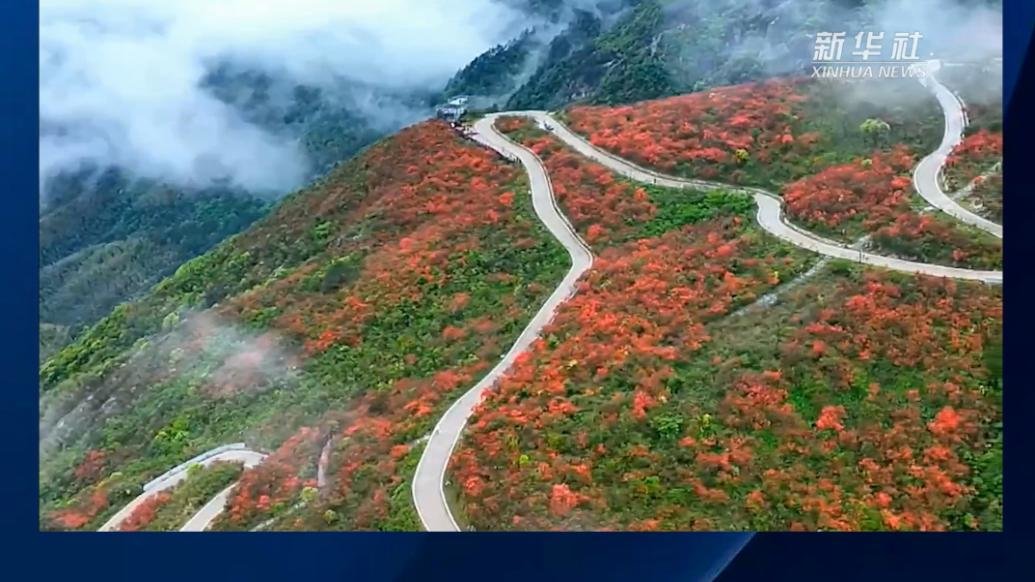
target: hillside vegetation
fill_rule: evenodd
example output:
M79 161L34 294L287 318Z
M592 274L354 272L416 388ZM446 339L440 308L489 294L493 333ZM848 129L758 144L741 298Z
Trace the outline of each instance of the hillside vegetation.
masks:
M219 68L206 82L253 123L298 140L313 162L310 185L275 202L222 186L194 192L132 177L115 168L63 175L42 217L39 518L42 530L93 530L140 493L145 482L205 450L238 441L269 455L251 470L232 463L193 469L182 485L148 499L121 526L128 531L175 531L214 494L237 482L214 530L420 530L411 495L412 476L430 432L445 410L497 363L568 270L570 258L534 215L525 170L439 121L423 121L375 142L385 129L320 89L282 86L264 74ZM731 189L673 189L634 183L579 155L525 117L501 117L496 127L534 152L546 167L557 204L594 253L594 264L542 334L479 404L450 460L444 491L462 527L481 530L1002 530L1002 290L997 287L888 272L820 257L770 236L756 224L754 199ZM924 208L909 179L913 166L942 139L943 114L920 83L841 86L777 74L797 69L809 32L839 14L865 19L866 2L813 0L793 2L616 0L571 13L563 0L511 1L567 27L551 40L534 29L487 52L456 74L441 93L394 96L421 109L443 96L469 93L488 107L567 107L556 116L599 148L669 174L768 189L782 197L787 220L827 238L918 261L975 268L1001 268L1001 241ZM963 203L1001 220L1001 112L973 96L972 127L945 167L946 188L972 187ZM953 72L962 84L973 69Z
M633 530L1002 530L1001 302L997 289L839 267L790 292L774 307L723 317L730 307L719 300L668 305L688 273L665 259L680 256L673 240L641 247L629 260L606 254L580 294L563 309L549 333L476 411L463 444L454 457L453 480L462 486L461 506L467 519L477 529L633 529ZM737 258L756 255L735 238L714 239ZM653 298L658 302L645 312L640 306Z
M793 278L805 266L790 255L777 263L776 245L740 221L737 206L717 206L718 214L651 238L639 238L663 209L664 192L622 185L603 170L570 153L527 121L503 118L500 127L544 158L562 207L599 253L597 262L543 336L478 407L450 468L462 521L475 529L789 530L1000 530L1002 526L1001 291L994 287L861 269L836 261L781 294L773 307L749 303L768 286ZM738 108L721 96L689 96L646 105L669 113L684 102L714 99L703 115L707 123L723 124L714 107ZM635 120L641 109L573 111L572 121ZM680 116L683 134L709 136L708 126L695 130L696 116ZM832 172L840 172L836 152L805 171ZM659 134L640 145L661 144L661 153L701 149L663 148L670 136ZM878 158L860 170L877 171L883 162ZM688 191L678 202L693 204L697 197ZM716 128L713 139L734 139ZM887 215L910 211L893 204ZM744 115L767 115L751 106ZM637 155L620 138L614 143ZM775 136L793 130L777 126ZM811 195L823 188L803 187Z
M219 185L194 188L172 186L156 180L140 178L121 168L109 167L66 172L47 182L40 218L40 255L41 269L40 312L41 326L60 326L69 333L49 336L41 345L41 361L122 302L138 297L178 267L253 223L271 209L273 195ZM310 164L310 177L321 175L381 135L384 130L372 127L347 99L304 84L286 88L283 82L262 74L219 68L204 81L213 95L239 111L248 121L287 140L297 140Z
M811 35L817 30L852 29L855 23L867 23L867 7L851 0L798 0L790 2L674 0L629 0L598 4L595 11L576 11L564 31L543 48L527 47L536 68L506 102L507 109L557 108L576 101L600 104L625 103L806 71L811 53ZM486 74L508 75L504 60L498 67L485 68Z
M228 517L233 528L246 528L289 508L314 477L319 446L333 437L332 483L321 491L321 500L340 517L324 524L344 528L416 528L405 486L422 437L445 406L506 349L567 268L567 254L548 237L532 213L522 172L480 147L460 139L444 124L428 121L377 144L308 189L290 196L250 229L186 264L138 301L124 304L42 365L41 373L41 520L48 527L92 528L138 492L142 483L191 456L219 444L244 440L257 447L289 450L248 473ZM103 470L81 471L92 459L102 459ZM389 453L408 459L396 465Z
M593 144L646 167L681 176L768 188L784 196L788 217L815 233L851 244L867 235L876 252L924 262L982 269L999 269L1002 264L1001 240L936 213L923 213L923 201L913 191L911 173L919 158L938 147L942 126L941 113L933 97L918 82L883 80L848 85L795 78L781 78L615 107L577 105L566 110L564 119ZM947 174L952 180L969 165L961 162L966 151L984 151L985 160L995 155L994 142L985 131L968 136L950 161ZM892 104L879 99L888 84L894 84L898 95Z

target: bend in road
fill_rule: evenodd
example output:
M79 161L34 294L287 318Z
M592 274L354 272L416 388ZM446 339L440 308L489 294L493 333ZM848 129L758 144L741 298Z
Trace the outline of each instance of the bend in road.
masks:
M223 512L230 495L233 490L237 485L236 481L217 494L211 499L182 526L179 531L184 532L199 532L207 530L213 521Z
M598 148L544 111L511 112L507 114L531 117L580 154L595 161L619 174L636 181L673 188L693 188L701 190L724 190L753 195L758 208L756 219L761 227L774 236L801 248L807 249L822 255L902 272L985 282L991 284L1002 283L1002 271L968 269L923 263L868 253L849 245L824 238L791 224L784 218L781 198L775 194L758 188L742 187L695 179L686 179L659 173L639 166Z
M197 456L175 467L144 486L144 491L120 510L101 526L98 531L116 531L124 520L130 516L135 509L152 496L158 493L173 488L187 478L190 467L197 465L206 467L217 462L241 462L246 469L259 464L264 460L266 455L246 448L241 444L222 446ZM233 485L219 495L228 494ZM213 502L211 500L202 510L209 506ZM225 505L226 496L222 498ZM223 503L218 510L222 511ZM190 519L194 521L196 516Z
M937 80L935 73L940 67L938 60L926 63L927 74L919 78L921 83L930 89L938 101L944 113L945 124L942 141L936 150L921 160L914 170L913 177L914 186L918 193L931 205L961 221L981 229L999 238L1003 236L1002 226L964 208L942 190L939 178L947 158L954 148L960 143L967 120L960 99Z
M498 152L506 158L519 160L528 174L534 211L553 237L565 247L571 259L571 267L563 279L525 328L509 350L490 372L449 407L434 428L418 463L412 483L412 494L417 513L425 529L431 531L459 531L459 527L450 510L443 487L446 469L451 455L469 418L485 391L491 388L513 364L518 356L530 346L553 317L558 307L575 292L577 281L592 264L593 258L591 251L556 205L549 177L542 163L531 150L513 143L494 128L494 122L498 115L490 115L478 121L470 137Z
M518 356L530 346L553 317L558 307L575 293L577 280L592 266L593 254L557 206L549 176L541 161L532 151L502 135L494 126L496 119L502 115L531 117L579 153L622 175L637 181L673 188L720 189L752 194L758 207L756 220L763 229L780 239L822 255L910 273L981 281L992 284L1002 283L1002 271L981 271L928 264L871 254L815 235L787 222L782 215L782 201L777 195L761 189L737 187L719 183L674 177L643 168L598 148L543 111L493 113L477 121L469 137L510 159L520 161L528 174L534 210L549 231L568 251L572 264L564 278L503 357L490 372L449 407L434 428L418 463L412 483L412 493L416 510L425 529L431 531L460 531L449 507L443 487L448 463L468 419L484 394L508 371ZM963 208L941 190L938 178L947 157L961 139L966 119L959 99L933 76L939 65L928 63L929 74L920 80L934 92L944 112L945 129L940 147L924 158L914 170L913 181L917 192L933 206L960 220L1002 238L1002 227ZM248 468L262 462L264 455L235 444L214 449L180 465L145 485L144 492L109 519L98 531L113 531L142 503L152 495L175 486L185 479L190 465L199 464L205 466L218 461L240 461ZM204 531L221 513L236 483L217 494L182 527L180 531Z

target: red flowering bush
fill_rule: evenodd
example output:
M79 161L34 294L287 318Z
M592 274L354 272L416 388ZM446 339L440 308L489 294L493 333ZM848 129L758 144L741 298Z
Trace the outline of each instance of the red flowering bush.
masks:
M993 132L985 128L967 136L954 149L948 158L943 173L946 190L957 191L970 185L972 189L962 202L973 207L974 211L994 221L1002 222L1002 176L1003 136L999 131ZM995 170L996 163L1001 165Z
M550 134L535 128L534 123L527 118L502 117L497 122L497 127L528 147L542 159L549 175L555 196L570 221L591 245L599 247L633 236L640 224L651 219L658 212L645 188L617 178L610 170L583 157L564 146Z
M898 148L889 153L876 152L871 158L827 168L817 174L789 184L782 191L788 214L809 227L824 233L835 233L847 238L856 237L862 232L867 232L892 221L901 213L908 212L912 183L909 175L916 159L904 148Z
M502 353L556 284L567 266L566 253L545 234L531 210L531 203L521 170L481 146L461 140L447 125L432 122L415 126L365 155L366 178L374 186L337 236L326 235L330 260L309 262L288 275L232 299L222 310L246 319L264 310L276 310L270 324L302 343L304 375L332 396L319 417L307 423L332 443L325 468L327 482L314 500L297 501L318 457L311 441L302 451L277 453L242 479L222 527L248 527L263 518L276 520L272 528L414 529L419 527L405 486L420 452L419 442L449 403L473 384ZM297 455L301 465L285 464Z
M101 484L80 491L70 506L51 512L48 517L49 521L58 527L65 529L80 529L95 519L109 507L109 499L108 488Z
M899 215L892 224L877 229L873 236L873 241L878 248L899 256L920 258L937 263L984 269L1002 269L1002 247L1000 241L977 230L965 227L948 217L932 214L919 214L910 212Z
M587 136L593 144L639 164L695 177L739 183L769 182L751 166L767 164L779 159L789 163L794 159L811 154L820 136L812 133L794 133L795 119L806 96L801 92L802 81L781 79L762 83L731 86L620 107L576 106L567 111L568 121L574 130Z
M93 483L102 477L108 460L106 451L96 449L92 449L87 451L82 460L76 467L73 472L76 479L85 483Z
M320 432L310 427L303 427L258 465L243 473L228 502L226 512L220 519L221 523L216 527L225 526L241 527L254 524L261 515L283 510L288 502L295 498L305 484L314 485L315 481L310 479L306 484L307 477L313 473L320 444Z
M961 189L977 177L989 171L993 165L1002 160L1003 152L1003 132L993 132L986 129L982 129L967 136L956 146L948 157L944 169L944 176L947 191L955 191Z
M138 531L144 528L154 520L159 509L169 503L172 498L172 494L166 491L160 491L146 499L132 511L128 517L125 518L119 526L120 531Z
M1001 172L985 177L979 177L974 180L973 187L970 194L964 199L963 203L969 205L978 213L994 221L1002 223L1003 217L1003 176Z
M573 107L565 114L570 125L596 145L637 163L672 173L736 184L743 183L782 188L789 216L817 233L851 243L867 234L873 234L877 252L891 252L908 259L977 268L991 268L1000 263L1000 243L991 237L942 220L932 223L915 213L911 173L916 161L909 145L926 149L936 136L926 107L876 112L892 121L888 135L880 139L866 138L852 114L829 106L851 99L827 84L797 79L779 80L721 88L619 107ZM969 137L959 152L994 152L996 141L985 131ZM994 215L997 207L981 198L977 206ZM518 122L507 119L507 130L527 134ZM930 106L930 97L914 86L919 102ZM548 152L551 148L543 138L532 145ZM585 233L592 239L605 230L603 225ZM580 216L580 206L573 203L570 213ZM564 168L551 167L552 174Z
M937 145L943 126L941 111L928 91L911 79L889 80L844 84L799 78L785 78L712 89L618 107L574 106L563 114L570 126L598 146L637 163L669 173L736 184L749 184L775 189L791 181L819 172L824 168L862 156L878 147L886 149L893 144L903 144L915 151L928 151ZM867 98L872 92L894 91L899 98L893 106L882 106ZM864 122L875 118L887 123L886 131L875 136L863 129Z
M847 164L832 166L814 175L786 185L782 193L789 216L813 231L845 241L853 241L866 234L871 234L874 246L881 252L919 261L986 269L1000 268L1001 262L1001 242L985 233L966 227L947 217L919 214L912 207L912 188L911 175L914 159L904 147L897 147L889 153L875 152L872 157Z

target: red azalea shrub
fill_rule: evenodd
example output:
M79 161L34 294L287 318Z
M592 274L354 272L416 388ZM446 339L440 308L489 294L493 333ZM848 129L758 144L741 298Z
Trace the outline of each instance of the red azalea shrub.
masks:
M71 506L51 513L48 518L61 529L79 529L91 522L103 511L109 507L108 489L102 485L97 485L79 492L75 501Z
M149 497L136 507L127 518L123 520L119 527L119 531L138 531L144 528L154 520L158 510L172 499L172 494L166 491L161 491Z
M801 80L779 79L764 82L732 86L618 107L574 106L568 112L569 123L574 130L588 137L593 144L642 165L707 179L719 178L737 183L737 173L747 157L764 164L772 160L810 154L819 136L811 134L795 135L792 129L798 109L797 105L807 98L800 91Z
M913 187L911 177L914 159L904 147L896 147L889 153L875 152L871 158L827 168L817 174L789 184L782 191L788 215L811 230L846 241L852 241L868 233L878 251L920 261L982 269L1001 268L1001 241L983 233L970 230L950 218L915 212L911 204Z
M434 424L437 415L486 371L553 288L553 273L559 278L566 264L558 251L556 264L521 264L519 250L535 247L536 256L550 255L540 249L546 236L531 213L522 170L481 146L463 139L441 122L428 122L405 129L397 136L370 149L363 157L369 191L345 220L364 225L362 237L348 231L327 237L330 256L353 257L351 275L331 290L314 283L326 269L315 261L284 277L231 300L226 309L246 315L263 308L277 307L273 326L300 340L305 358L319 366L336 364L368 348L377 322L408 312L406 325L421 329L401 339L411 343L390 348L407 352L379 359L371 385L343 386L341 402L319 421L320 434L330 434L332 447L326 466L327 483L315 501L292 513L310 529L412 529L420 526L410 521L413 507L398 493L413 469L418 440ZM300 453L276 453L246 475L232 498L225 527L246 527L292 503L318 454L307 444ZM345 204L331 191L322 206L332 209Z
M981 357L988 339L999 334L1003 306L997 293L982 286L920 276L903 284L884 274L872 273L856 288L844 287L838 303L822 311L781 348L787 381L777 383L779 396L766 401L763 416L782 419L775 430L780 443L766 463L761 490L780 505L781 511L802 529L896 529L929 530L956 529L964 525L950 521L974 503L979 492L966 458L986 449L989 436L978 424L990 425L1002 412L981 381L987 374ZM787 397L799 386L817 384L831 387L798 404L823 404L815 428L834 430L810 435L800 419L805 410L789 404ZM732 426L743 426L743 418L758 418L759 410L743 400L728 400ZM817 360L804 357L805 347L819 339L832 348ZM923 419L930 409L939 410L930 421ZM835 479L814 481L817 475L832 475ZM896 369L917 371L904 378ZM972 515L969 527L980 526ZM981 495L1002 494L986 490Z
M73 474L76 479L84 483L94 483L101 477L106 467L108 459L106 451L97 449L91 449L86 452L83 458L73 471Z
M303 338L305 355L314 356L336 345L355 346L362 342L362 329L378 312L406 301L419 301L422 288L432 283L444 284L449 262L456 253L479 250L481 229L495 229L511 235L519 243L533 235L525 224L512 220L515 193L507 187L521 176L516 166L502 163L490 150L460 139L445 123L434 121L408 127L392 138L376 145L364 154L367 184L372 185L361 203L342 201L352 190L335 189L323 197L312 197L323 204L313 212L317 215L339 211L338 206L348 204L354 208L339 222L370 224L366 237L339 236L328 243L331 256L358 256L355 274L333 293L299 290L307 279L317 275L317 264L307 264L288 276L234 298L222 311L245 317L264 308L276 307L278 315L273 323L280 331Z
M253 523L264 514L281 508L298 494L304 485L309 484L306 474L313 469L322 444L320 431L311 427L302 427L259 465L244 471L227 504L227 511L220 519L232 526L240 526Z
M905 147L899 147L888 153L877 152L870 158L827 168L817 174L788 184L782 193L789 216L823 232L846 232L853 223L868 232L893 221L901 214L910 212L910 201L912 185L910 175L915 159Z
M833 289L822 283L807 295L822 294L819 305L804 303L785 324L786 335L768 356L760 345L745 350L737 343L751 336L723 336L732 345L709 348L708 301L698 301L670 310L655 305L656 318L674 326L667 342L649 319L630 321L624 315L657 292L666 297L674 295L652 280L626 297L617 283L598 288L605 274L614 278L605 254L600 272L591 275L545 335L477 409L451 467L454 479L479 485L460 492L466 514L479 529L707 529L850 530L873 529L934 530L995 527L997 487L986 475L977 481L974 455L989 455L990 426L1002 417L998 401L986 388L987 371L983 359L987 342L1001 331L1002 303L995 289L947 280L869 272L861 280L841 279ZM753 361L774 356L781 370L745 371L744 354ZM695 334L693 321L666 318L673 312L703 318ZM633 334L617 342L613 329Z
M944 169L944 176L947 188L952 191L958 190L989 170L995 163L1002 160L1003 152L1003 132L993 132L983 128L976 132L966 136L952 151L948 157Z
M1002 170L989 174L997 162L1001 163L1003 154L1003 136L1001 132L992 132L986 129L982 129L975 133L967 136L957 145L947 159L943 174L947 190L957 191L971 184L972 192L964 199L964 203L971 204L976 212L994 221L1001 222L1003 216L1002 207L1003 201Z
M1003 176L1001 172L990 176L975 179L974 187L966 200L976 207L977 212L994 221L1002 223L1003 217Z
M498 129L518 139L541 158L547 170L556 198L564 213L587 242L597 248L626 239L635 232L636 227L655 215L656 210L644 188L616 178L610 170L589 160L566 147L551 135L536 129L533 122L527 118L502 117L497 122Z
M983 269L1002 269L1002 247L998 240L973 231L968 232L951 218L932 214L919 214L910 212L899 215L892 224L877 229L873 236L874 243L880 248L899 256L924 258L939 263Z
M412 441L435 421L435 412L448 405L456 394L472 385L489 368L483 360L473 364L441 370L429 378L400 380L391 384L386 390L369 393L358 399L342 423L343 428L336 438L339 442L347 442L349 446L339 449L332 460L334 482L325 505L339 510L346 509L347 522L341 525L349 529L376 529L391 519L391 497L401 486L407 486L405 467L409 466L406 461L414 447ZM478 483L466 483L465 487L477 488ZM491 335L486 338L493 342Z

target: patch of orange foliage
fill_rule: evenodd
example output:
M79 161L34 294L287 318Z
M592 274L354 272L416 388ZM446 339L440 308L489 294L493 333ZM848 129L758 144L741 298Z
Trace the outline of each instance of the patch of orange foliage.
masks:
M172 494L166 491L161 491L149 497L136 507L126 519L122 521L119 527L120 531L138 531L144 528L153 521L158 510L172 499Z
M482 486L461 492L465 511L472 523L499 528L504 522L529 529L556 528L555 518L570 517L575 506L589 515L606 509L605 492L616 484L595 475L597 464L617 455L637 461L644 468L660 461L648 447L638 446L609 448L612 443L591 443L585 431L567 434L574 442L557 451L543 436L575 430L571 420L585 408L575 402L592 403L594 431L619 431L614 427L634 425L649 428L651 412L672 397L667 381L674 376L673 363L690 356L710 340L705 323L728 313L737 302L755 296L769 286L769 274L789 260L764 253L736 217L689 226L652 239L636 240L604 249L579 285L578 292L562 306L542 336L479 405L467 428L466 439L454 453L450 466L457 483L475 480ZM717 455L702 454L702 463L728 469L751 458L750 445L734 438ZM726 493L697 482L701 495L718 502ZM579 513L578 526L611 528L612 523L590 520ZM628 474L622 479L631 482L647 477ZM570 476L563 484L553 481L562 474ZM685 438L681 442L693 448L697 441ZM627 392L613 389L615 385L629 387ZM537 467L534 478L525 468ZM740 267L735 275L730 269L735 263ZM526 454L532 462L520 460Z
M669 172L678 172L707 179L720 177L725 181L739 184L742 180L736 151L742 150L761 163L811 153L818 136L810 134L795 135L792 129L799 104L806 99L800 90L800 80L780 79L771 81L725 87L620 107L574 106L568 112L571 128L587 137L593 144L639 164Z

